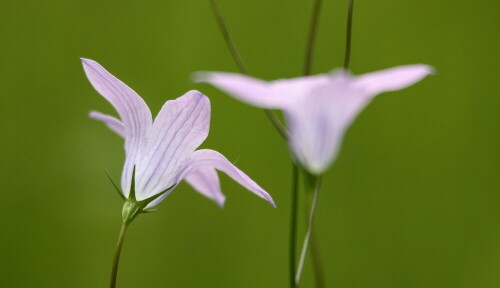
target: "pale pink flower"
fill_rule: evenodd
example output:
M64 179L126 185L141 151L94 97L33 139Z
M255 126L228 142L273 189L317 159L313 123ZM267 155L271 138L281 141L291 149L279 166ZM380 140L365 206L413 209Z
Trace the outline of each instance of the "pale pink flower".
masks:
M354 76L342 70L327 74L272 81L266 81L239 74L219 72L200 72L195 75L196 81L209 83L226 92L235 98L254 106L267 109L279 109L284 111L289 132L289 144L295 159L312 174L322 174L331 164L337 155L347 128L352 124L356 117L369 102L377 95L384 92L403 89L417 82L432 73L433 69L425 64L414 65L400 66L385 70Z
M218 152L208 149L196 150L208 136L210 121L210 103L209 98L197 91L190 91L177 99L167 101L153 122L150 110L142 98L130 88L112 75L96 62L88 59L82 59L84 70L93 87L117 110L120 119L97 112L91 112L90 117L103 122L112 130L125 139L125 148L126 156L121 181L121 192L128 201L133 201L144 209L148 209L156 205L164 199L182 180L186 180L192 187L202 194L212 199L220 206L224 205L225 198L221 191L219 180L216 169L222 171L253 193L274 205L272 198L267 192Z

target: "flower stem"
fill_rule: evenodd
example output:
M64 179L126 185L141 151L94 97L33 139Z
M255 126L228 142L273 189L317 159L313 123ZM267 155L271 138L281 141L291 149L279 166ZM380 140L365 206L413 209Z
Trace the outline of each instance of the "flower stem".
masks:
M218 4L217 4L216 0L210 0L211 5L212 9L217 21L219 28L226 43L231 53L232 57L236 63L241 73L249 75L249 71L243 60L231 35L227 26L224 18ZM263 109L266 115L277 130L285 139L288 139L288 132L284 126L277 117L272 111L268 109Z
M299 287L302 279L302 275L306 257L310 244L311 236L313 231L313 227L317 209L321 185L321 176L313 176L314 178L313 185L314 193L312 202L309 214L307 226L307 230L302 249L295 278L296 287Z
M344 66L343 66L345 70L348 70L350 62L351 47L352 27L353 10L354 6L354 0L349 0L347 16L347 21L346 40L345 53L344 62Z
M290 224L289 247L289 265L290 287L295 288L295 278L296 256L296 247L297 229L298 207L298 200L299 192L298 194L299 180L299 169L298 164L292 163L292 189L291 210L291 214L290 218L291 220Z
M128 227L128 223L124 221L121 227L121 229L117 243L116 250L115 248L115 253L112 270L111 277L110 288L115 288L116 286L116 282L118 267L120 256L124 238Z
M313 267L314 273L315 287L318 288L325 288L324 271L322 263L322 262L315 230L313 226L311 233L310 247L311 251L311 256Z
M311 74L312 70L312 66L314 51L314 46L316 38L319 19L321 9L322 5L322 0L316 0L313 9L311 17L310 29L309 31L304 62L304 69L303 74L306 76ZM321 257L317 243L316 237L313 229L310 234L311 250L311 256L313 263L313 267L315 278L315 288L324 288L324 274L322 264ZM300 280L296 283L296 287L298 287L300 283ZM303 267L299 267L299 269L303 270ZM295 275L291 277L295 277ZM305 255L304 258L305 261Z
M308 39L306 47L306 52L304 62L304 68L303 75L310 75L312 68L312 62L314 51L314 47L317 31L318 22L322 4L322 0L316 0L314 6L311 18L310 28L308 36Z
M210 0L210 2L218 24L225 41L240 71L245 74L249 73L247 68L236 46L228 29L219 6L215 0Z

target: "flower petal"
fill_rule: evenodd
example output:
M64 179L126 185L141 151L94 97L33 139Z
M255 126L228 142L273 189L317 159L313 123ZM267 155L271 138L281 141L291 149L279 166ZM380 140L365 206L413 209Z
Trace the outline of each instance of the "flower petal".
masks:
M300 101L305 97L311 94L311 92L319 87L326 85L332 82L332 81L336 81L335 76L338 73L332 74L322 74L307 76L285 79L275 80L270 82L271 95L282 95L287 101L283 100L281 107L286 109L290 104L295 104Z
M93 111L89 113L90 118L91 118L105 123L108 128L109 128L120 136L124 138L125 138L125 130L122 122L114 117L98 112L94 111Z
M104 98L110 102L117 111L122 121L124 126L126 158L122 175L122 190L127 196L130 190L130 186L133 168L140 157L139 152L146 139L152 124L152 118L150 110L142 98L124 83L112 75L96 62L92 60L81 58L86 75L93 86Z
M225 197L222 193L221 189L218 175L215 169L208 167L203 167L190 173L184 180L189 184L196 190L203 195L215 201L220 207L224 207Z
M366 97L363 97L362 91L352 86L351 81L347 75L341 74L337 74L329 84L318 87L310 92L308 96L304 98L294 106L290 107L284 111L290 134L290 143L291 149L296 159L310 172L316 174L320 174L326 170L333 160L338 152L345 131L357 113L367 102Z
M408 65L371 73L356 77L351 76L344 72L332 73L329 83L318 85L299 101L284 110L291 137L290 146L297 160L312 173L319 174L323 173L334 160L341 146L345 132L359 114L369 103L376 94L388 91L401 89L418 81L432 72L431 67L424 65Z
M194 152L189 163L185 167L181 174L179 174L180 180L191 173L203 167L207 167L214 168L223 172L247 189L258 196L266 200L274 207L276 207L274 202L271 196L255 182L225 158L223 155L216 151L207 149L203 149Z
M287 100L284 95L273 95L269 83L265 81L244 75L232 73L218 72L197 72L194 77L196 82L206 82L224 91L239 100L251 105L263 108L278 108L282 106L282 102Z
M136 168L136 197L140 201L155 195L163 191L167 188L178 183L176 177L185 163L197 147L205 140L208 135L210 122L210 103L209 98L197 91L193 90L174 100L167 101L155 119L148 142L141 159Z
M325 74L287 79L282 79L268 82L241 74L218 72L197 72L194 77L196 82L206 82L224 91L239 100L246 103L257 107L269 109L285 109L300 100L312 90L319 86L326 84L330 81L330 75Z
M380 93L399 90L410 86L423 79L424 77L434 73L434 69L430 66L422 64L417 64L413 65L398 66L384 70L372 72L358 76L356 82L361 87L369 94L373 96Z

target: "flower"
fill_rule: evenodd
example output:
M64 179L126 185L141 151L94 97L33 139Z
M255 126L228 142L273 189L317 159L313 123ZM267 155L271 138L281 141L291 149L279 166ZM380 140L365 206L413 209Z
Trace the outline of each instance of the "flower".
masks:
M210 120L210 103L209 98L197 91L190 91L177 99L167 101L153 121L151 113L147 105L141 97L125 84L112 75L96 62L91 60L82 58L83 67L88 78L93 86L117 111L121 120L98 112L91 112L89 117L103 122L113 131L125 139L125 148L126 156L121 181L121 192L126 200L135 203L140 203L139 208L144 211L153 207L167 197L181 180L186 180L192 187L203 195L215 201L219 206L223 206L226 197L222 194L216 169L225 173L241 185L260 197L275 205L270 195L256 183L218 152L207 149L196 150L204 141L208 135Z
M226 92L236 98L248 104L262 108L283 110L289 131L289 145L296 160L306 169L310 172L317 175L322 174L331 164L338 153L342 140L347 129L353 122L356 117L374 96L383 92L399 90L412 85L432 73L433 69L429 66L421 64L401 66L357 76L353 76L343 70L325 74L288 79L283 79L269 82L243 75L223 72L197 72L194 79L198 82L206 82Z

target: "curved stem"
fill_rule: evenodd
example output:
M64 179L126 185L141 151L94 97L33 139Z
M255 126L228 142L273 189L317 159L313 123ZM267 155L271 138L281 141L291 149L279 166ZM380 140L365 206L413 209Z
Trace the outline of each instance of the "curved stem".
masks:
M310 31L309 29L308 39L306 47L306 51L304 63L304 68L303 75L310 75L312 68L312 62L314 51L314 47L317 31L317 27L319 19L319 16L322 4L322 0L316 0L314 6L311 18Z
M296 251L297 224L298 212L298 208L299 172L299 166L292 162L292 191L291 208L290 236L289 241L290 241L289 248L289 265L290 287L293 288L295 287L295 283Z
M236 46L228 29L226 24L221 11L216 1L214 0L210 0L211 5L223 37L227 45L230 50L231 54L237 65L240 71L245 74L249 73L247 68Z
M128 225L125 221L121 227L121 229L117 243L116 250L115 248L115 253L112 270L111 277L110 288L115 288L116 286L116 282L118 267L120 256L124 238L125 236Z
M314 192L313 199L311 207L309 214L307 226L307 230L302 249L295 278L296 287L299 287L302 279L302 275L305 261L309 247L311 236L313 229L314 222L318 205L321 183L321 176L316 176L314 180Z
M266 115L278 132L285 140L288 140L289 138L289 134L287 130L281 122L277 117L272 111L272 110L267 109L263 109Z
M226 24L225 20L219 7L216 0L210 0L211 6L214 14L217 20L218 25L221 31L223 37L231 53L232 57L236 63L241 73L249 75L248 69L243 60L235 43L230 34ZM286 129L277 117L272 111L268 109L264 109L266 115L277 130L285 139L288 139L288 134Z
M351 47L352 27L353 10L354 6L354 0L349 0L347 16L347 21L346 42L345 51L344 64L344 68L346 71L349 67L350 61Z

